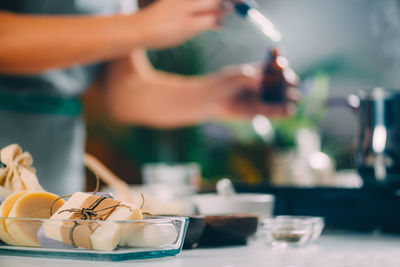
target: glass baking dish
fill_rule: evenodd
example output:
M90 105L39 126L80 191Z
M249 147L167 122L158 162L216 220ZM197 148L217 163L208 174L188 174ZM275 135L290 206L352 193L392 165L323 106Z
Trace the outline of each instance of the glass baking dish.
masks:
M0 255L58 258L84 260L116 261L131 260L138 260L174 256L181 252L189 218L183 217L156 217L151 219L118 221L82 220L68 220L25 218L0 217L0 236L4 236L4 229L7 229L8 238L8 243L14 243L10 245L0 241Z

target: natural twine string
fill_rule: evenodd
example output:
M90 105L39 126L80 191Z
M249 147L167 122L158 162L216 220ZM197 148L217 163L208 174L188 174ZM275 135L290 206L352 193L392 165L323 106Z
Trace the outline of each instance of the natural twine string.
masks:
M72 212L75 214L79 214L80 216L79 220L80 219L84 220L91 219L101 219L101 216L100 216L96 213L102 211L109 209L113 209L120 206L129 208L131 210L130 206L120 204L112 206L99 210L95 210L95 209L103 200L107 198L108 197L100 197L89 206L89 208L81 208L83 209L74 208L63 210L57 213L59 213L60 214L67 211ZM64 195L59 197L52 201L50 208L50 218L53 214L53 212L54 204L60 199L69 197L73 196L70 194L68 195ZM100 185L100 180L98 175L96 173L96 187L92 194L93 195L94 195L98 192Z
M98 211L99 212L110 209L111 210L118 207L124 207L129 208L131 212L132 211L130 207L126 205L121 204L115 205L105 208L99 210L95 210L95 209L103 200L107 198L108 197L100 197L93 203L88 207L90 208L81 208L83 209L74 208L63 210L58 212L58 214L60 214L64 212L71 212L75 214L73 215L78 215L81 217L78 219L86 220L91 219L95 220L98 219L102 220L100 215L98 215ZM64 195L59 197L52 201L51 205L50 206L50 218L53 214L53 212L54 204L59 200L65 198L71 197L72 195L70 194L68 195ZM98 192L100 185L100 180L99 176L95 173L96 179L96 187L92 194L93 195L94 195ZM142 202L140 208L141 211L145 203L145 199L143 193L141 193ZM142 211L142 214L148 216L153 219L153 215L151 213Z
M58 214L60 214L64 212L71 212L75 215L79 215L78 219L87 220L103 220L103 218L97 213L99 212L107 210L113 210L114 208L121 207L125 207L132 211L130 207L126 205L120 204L115 205L107 207L102 209L96 210L96 209L100 203L106 199L108 197L100 197L91 204L88 208L84 208L80 209L76 208L67 209L59 211Z

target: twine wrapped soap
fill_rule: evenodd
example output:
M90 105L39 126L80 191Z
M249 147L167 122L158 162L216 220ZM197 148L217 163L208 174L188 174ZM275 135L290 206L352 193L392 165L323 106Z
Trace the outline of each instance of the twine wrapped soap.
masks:
M115 249L120 243L126 243L126 239L130 234L131 230L128 224L117 223L113 221L132 220L139 220L143 219L142 213L138 205L88 193L76 192L69 199L60 209L49 218L51 219L44 222L44 232L47 237L75 247L80 247L89 249L111 251Z

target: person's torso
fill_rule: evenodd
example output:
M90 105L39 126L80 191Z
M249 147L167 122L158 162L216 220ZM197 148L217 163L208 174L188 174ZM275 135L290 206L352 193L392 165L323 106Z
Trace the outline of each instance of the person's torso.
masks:
M84 185L83 172L83 159L85 131L80 112L80 102L78 98L100 72L101 63L88 66L76 65L68 68L50 70L37 75L16 75L0 74L0 148L16 142L25 150L32 154L39 181L46 190L60 194L67 194L82 190ZM81 15L85 14L98 15L107 15L119 12L121 0L0 0L0 10L24 14L69 15Z

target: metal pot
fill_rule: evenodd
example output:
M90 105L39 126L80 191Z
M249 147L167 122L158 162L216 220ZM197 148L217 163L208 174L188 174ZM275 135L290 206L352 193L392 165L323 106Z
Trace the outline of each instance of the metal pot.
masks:
M360 174L366 183L373 182L400 182L400 90L393 90L376 88L368 92L364 91L359 92L358 96L359 100L359 124L358 143L356 155L356 165Z
M400 183L400 90L377 88L369 91L361 91L356 95L351 95L346 99L329 99L327 103L330 106L341 106L345 105L353 110L358 115L359 128L355 161L359 173L363 179L365 184L382 183Z

